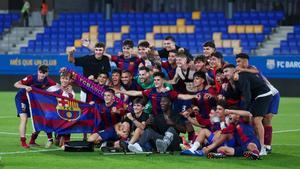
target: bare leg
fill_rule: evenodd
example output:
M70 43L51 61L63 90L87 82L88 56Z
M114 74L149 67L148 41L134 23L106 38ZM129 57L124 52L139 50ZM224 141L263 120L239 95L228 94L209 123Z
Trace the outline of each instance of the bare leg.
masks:
M221 146L223 147L218 148L217 152L220 153L221 153L227 156L234 156L234 148L225 146Z
M21 115L20 113L20 122L19 129L20 137L26 137L26 130L27 120L28 118L26 113L22 113Z
M95 133L91 134L88 138L88 142L99 143L103 140L102 139L101 137L98 133Z
M129 144L133 144L139 139L142 134L144 130L140 129L141 128L136 128L136 131L135 129L134 133L129 142Z
M264 146L264 128L262 123L263 117L254 117L253 120L255 130L260 142L261 146Z

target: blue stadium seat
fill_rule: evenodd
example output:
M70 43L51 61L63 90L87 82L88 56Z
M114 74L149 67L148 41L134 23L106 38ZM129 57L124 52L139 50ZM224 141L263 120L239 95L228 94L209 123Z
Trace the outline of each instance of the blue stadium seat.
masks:
M299 48L297 47L291 47L290 50L290 54L296 55L299 54Z
M290 52L288 48L281 48L281 53L282 55L286 55L290 54Z
M274 48L273 52L275 56L276 55L280 55L281 53L280 48Z

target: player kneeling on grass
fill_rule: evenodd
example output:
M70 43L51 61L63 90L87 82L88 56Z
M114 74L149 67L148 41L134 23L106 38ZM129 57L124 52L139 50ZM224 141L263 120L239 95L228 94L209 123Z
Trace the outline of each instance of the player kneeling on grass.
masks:
M16 88L20 89L17 93L15 97L15 102L17 110L18 116L19 118L20 116L20 124L19 128L20 136L21 146L25 148L29 148L29 145L26 143L26 130L27 120L30 116L29 108L29 104L26 96L26 92L30 92L32 90L32 86L40 89L44 89L57 84L53 80L48 77L48 66L44 65L39 65L37 75L30 75L19 81L14 84ZM30 146L38 146L35 142L36 139L38 135L38 133L34 132L36 133L32 133L31 139L29 144L30 144ZM49 136L47 137L51 139L52 135L51 133L47 135Z
M170 98L165 96L161 98L160 105L163 113L160 113L154 117L149 118L146 123L148 127L143 133L138 142L128 145L128 149L133 152L139 153L141 152L150 151L153 147L148 145L155 145L158 152L164 153L168 150L173 151L180 150L180 145L181 139L178 134L181 132L185 133L186 129L185 130L185 125L182 121L180 115L173 113L171 108L172 104Z
M134 99L133 104L133 113L127 113L125 120L125 121L129 122L131 127L132 135L128 144L131 145L137 142L143 133L146 126L146 122L149 117L149 115L144 112L143 111L145 107L146 102L145 101L143 98L137 97L139 98ZM121 145L121 147L127 149L127 144L123 145ZM120 144L124 144L126 142L124 142Z
M111 127L105 128L105 129L98 132L99 133L94 133L89 136L88 138L88 142L93 145L94 144L99 144L103 142L110 141L117 141L121 139L127 139L130 131L130 124L127 122L120 122Z

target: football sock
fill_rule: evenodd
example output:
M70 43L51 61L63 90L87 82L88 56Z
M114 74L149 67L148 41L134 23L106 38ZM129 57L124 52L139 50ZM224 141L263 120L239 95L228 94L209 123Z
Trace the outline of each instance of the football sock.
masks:
M188 150L193 151L195 151L201 146L199 142L197 141L195 141L191 148Z
M31 137L30 144L35 144L35 140L37 139L38 135L38 133L32 133Z
M49 141L53 141L52 133L47 133L47 136Z
M271 145L272 139L272 126L264 126L265 131L264 140L264 144L267 145Z

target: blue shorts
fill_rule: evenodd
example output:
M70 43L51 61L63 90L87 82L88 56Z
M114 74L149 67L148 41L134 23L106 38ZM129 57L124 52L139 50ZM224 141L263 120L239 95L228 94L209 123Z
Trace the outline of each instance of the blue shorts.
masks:
M268 113L277 114L278 114L278 111L280 99L280 94L278 93L272 97L272 100L270 104L269 103Z
M207 138L207 142L205 146L207 146L213 143L214 135L215 137L214 133L211 133L209 137Z
M229 147L235 147L236 144L235 139L233 136L232 139L229 140L224 142L223 145Z
M15 97L15 103L17 111L17 115L19 118L20 114L25 113L27 114L27 117L31 117L30 116L29 104L27 100L26 101L22 101L22 94L23 94L22 92L18 92L16 96Z
M234 148L234 156L243 156L244 152L248 151L248 150L247 148L250 143L252 143L256 144L256 145L258 149L259 152L261 149L261 145L258 140L259 139L254 139L250 141L249 141L241 146L235 147Z
M115 141L119 139L119 137L116 132L114 128L115 127L110 127L110 128L103 130L98 133L99 135L102 139L102 141Z

